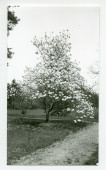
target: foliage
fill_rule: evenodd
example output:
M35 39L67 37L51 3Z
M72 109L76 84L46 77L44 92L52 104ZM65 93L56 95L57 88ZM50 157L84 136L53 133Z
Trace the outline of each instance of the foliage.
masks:
M12 53L12 48L7 48L8 52L7 50L8 58L11 59L14 53L13 51Z
M14 79L10 85L8 82L7 87L7 96L8 108L15 109L21 109L23 107L25 100L25 94L22 89L22 86L18 83L17 83L15 79Z
M11 10L11 6L8 6L7 10L8 8L8 18L7 31L8 31L7 35L9 36L10 34L10 30L11 32L16 25L17 25L20 20L15 14L14 10ZM8 51L7 55L8 53L7 57L9 58L12 58L13 54L14 54L11 50L11 48L6 49L8 50L7 53Z
M10 5L8 8L8 26L7 24L8 32L8 36L10 34L10 30L11 32L16 25L17 25L20 20L15 14L14 10L11 11L10 7L11 9L11 7Z
M57 102L65 103L65 101L70 101L70 108L67 110L73 112L78 112L79 115L75 121L81 121L81 119L79 119L80 114L81 114L86 117L87 115L92 117L93 119L93 109L90 103L86 100L86 96L82 91L81 87L86 85L85 84L84 79L80 74L80 69L78 66L77 62L71 60L71 51L70 34L68 30L66 31L61 32L57 35L53 35L49 36L45 33L45 37L38 39L35 36L33 43L36 48L36 54L40 55L41 61L36 66L35 68L26 68L24 77L24 84L27 88L28 91L30 91L30 97L34 99L42 98L45 106L46 115L46 119L48 122L50 112L51 112L54 106Z

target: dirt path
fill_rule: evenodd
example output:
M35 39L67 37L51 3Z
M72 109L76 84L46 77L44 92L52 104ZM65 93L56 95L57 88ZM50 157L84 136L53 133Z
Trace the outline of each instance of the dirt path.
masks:
M50 146L44 149L40 149L33 153L29 155L23 157L14 164L17 165L83 165L85 161L87 161L91 155L95 150L98 143L98 125L96 124L91 125L93 126L89 126L78 132L73 134L71 133L62 141L54 143Z

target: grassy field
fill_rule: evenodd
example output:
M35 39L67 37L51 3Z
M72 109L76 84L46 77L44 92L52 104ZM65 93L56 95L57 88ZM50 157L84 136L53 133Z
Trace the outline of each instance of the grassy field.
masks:
M42 109L38 109L34 110L27 110L24 116L22 113L22 110L8 110L8 116L11 116L11 118L15 117L19 117L20 119L20 117L29 118L44 119L45 119L46 115L45 117L45 111ZM50 116L50 120L56 119L67 120L72 120L76 119L76 116L78 116L75 112L74 114L72 113L68 113L68 115L64 116L57 116L56 112L55 114L51 114ZM95 118L93 119L86 118L86 121L94 122L98 122L98 109L95 109L94 114L95 114Z
M27 110L26 114L25 115L21 114L21 110L8 110L8 134L7 132L8 138L7 144L8 146L8 155L7 162L8 164L12 164L13 162L21 157L36 151L37 149L44 148L50 145L54 142L62 140L68 135L71 130L72 133L78 131L79 129L84 127L88 125L88 123L84 123L84 122L78 124L74 124L73 121L75 115L62 117L60 116L50 116L50 120L49 123L45 123L45 115L44 110L40 109L36 109L38 110Z
M44 120L30 119L29 118L27 119L9 116L8 117L8 139L7 143L8 147L8 153L7 164L9 165L13 163L16 160L23 156L31 153L37 150L37 149L44 148L52 144L52 143L63 139L68 135L70 131L75 132L81 128L85 127L88 124L84 123L77 124L72 123L72 121L62 120L52 120L48 123L44 123L46 122Z
M45 116L44 110L42 109L37 109L35 110L27 110L25 114L25 116L31 117L41 116ZM8 115L11 116L24 116L22 113L22 110L8 110Z
M97 163L98 161L99 163L98 156L98 145L96 149L96 150L91 156L88 161L85 162L85 165L96 165Z

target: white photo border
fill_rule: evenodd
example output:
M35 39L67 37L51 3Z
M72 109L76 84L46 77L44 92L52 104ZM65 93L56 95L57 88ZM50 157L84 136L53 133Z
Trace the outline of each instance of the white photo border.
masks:
M102 170L106 169L106 134L105 129L106 125L105 120L106 122L105 104L106 98L106 74L105 76L106 70L106 21L106 1L104 0L52 0L25 0L27 1L21 0L1 0L0 3L0 130L1 128L0 135L0 169L4 170L15 169L27 169L25 170L34 169L55 169L53 168L60 169L61 167L61 170L65 168L68 169L73 169L77 170L81 169L82 170L86 168L87 169L98 169ZM7 98L6 100L7 94L6 86L7 82L7 29L6 31L7 25L7 6L10 5L23 5L27 6L32 5L40 6L38 5L45 6L49 6L47 5L54 6L68 6L98 6L100 7L100 83L99 90L100 88L99 109L99 165L97 166L35 166L11 166L7 165Z

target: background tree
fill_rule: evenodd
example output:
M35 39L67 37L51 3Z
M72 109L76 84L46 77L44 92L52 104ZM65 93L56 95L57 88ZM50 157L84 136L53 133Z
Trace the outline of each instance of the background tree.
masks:
M94 82L92 86L93 89L97 89L96 92L98 90L99 84L99 61L95 61L89 68L89 74L92 78Z
M15 79L13 80L12 81L12 82L7 84L7 98L8 108L15 109L23 109L23 107L26 102L26 96L24 90L23 92L23 88L20 83L17 83Z
M54 35L48 36L45 32L45 36L39 39L38 40L35 36L33 43L33 44L36 48L36 54L40 55L41 61L36 66L35 68L26 68L25 74L23 78L24 78L24 83L26 87L30 90L32 98L34 99L39 98L43 98L44 106L45 106L46 118L46 122L47 120L48 122L50 113L57 102L64 102L70 100L72 104L73 103L75 110L77 100L80 105L86 105L87 113L89 114L93 114L93 109L89 102L88 107L87 106L87 102L86 100L84 104L84 99L82 99L82 95L81 86L84 86L84 79L80 74L80 69L76 61L74 63L71 59L71 51L70 34L68 30L66 31L61 32L57 35Z
M17 6L12 6L14 7L8 6L7 10L8 8L8 22L7 26L8 30L8 37L10 33L10 30L11 32L16 25L17 25L20 20L15 14L14 10L10 8L19 7Z
M97 61L92 65L91 65L89 69L92 74L97 75L99 74L99 61Z
M8 19L7 30L7 34L9 37L10 34L10 30L11 32L16 25L17 25L20 20L15 14L14 10L11 10L11 6L8 6L7 11L8 9ZM8 51L7 55L8 53L7 57L9 58L13 58L12 57L14 53L12 52L12 48L8 48L8 49L7 53ZM14 5L14 7L15 7L15 6Z

